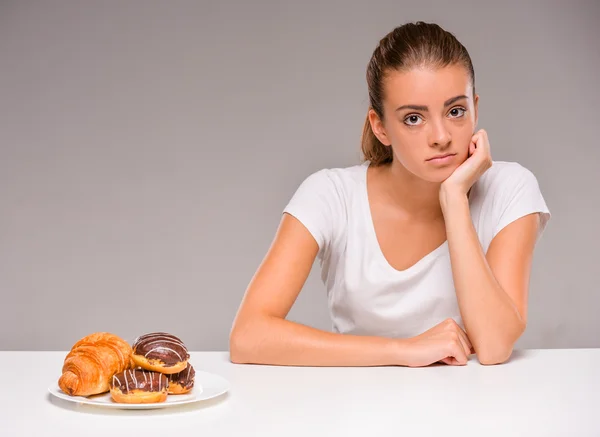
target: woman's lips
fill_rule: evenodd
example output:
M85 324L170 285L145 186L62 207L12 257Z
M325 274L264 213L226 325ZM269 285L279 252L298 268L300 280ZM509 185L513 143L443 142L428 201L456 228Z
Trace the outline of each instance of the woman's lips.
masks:
M456 152L451 154L447 154L441 155L437 157L427 159L427 163L428 162L435 164L441 165L450 163L454 158L456 156Z

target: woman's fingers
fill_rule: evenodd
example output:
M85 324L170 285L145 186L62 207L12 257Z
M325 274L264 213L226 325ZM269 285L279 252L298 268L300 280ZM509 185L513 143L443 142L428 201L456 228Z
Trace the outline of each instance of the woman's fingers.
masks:
M451 348L449 356L454 358L457 364L466 364L468 360L467 355L465 348L464 341L460 335L457 335L458 339L451 340Z
M456 333L459 341L459 343L462 349L463 354L467 357L470 355L470 343L467 338L465 333L459 328L458 328Z
M469 355L473 352L471 352L473 349L472 345L467 335L463 330L459 328L459 332L464 342L465 346L465 351L467 355Z

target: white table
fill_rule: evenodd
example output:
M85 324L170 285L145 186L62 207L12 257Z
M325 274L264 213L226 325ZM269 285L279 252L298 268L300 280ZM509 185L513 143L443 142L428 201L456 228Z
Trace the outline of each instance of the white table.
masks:
M468 365L460 367L441 365L424 368L390 367L360 368L319 368L236 365L229 362L227 352L192 352L190 361L197 369L221 375L230 381L231 389L226 395L200 403L159 410L113 410L63 401L50 395L46 389L57 380L66 352L0 352L0 371L3 376L0 400L0 435L4 437L23 436L169 436L344 436L415 436L420 435L453 436L600 436L600 349L516 350L509 362L498 366L481 366L473 355Z

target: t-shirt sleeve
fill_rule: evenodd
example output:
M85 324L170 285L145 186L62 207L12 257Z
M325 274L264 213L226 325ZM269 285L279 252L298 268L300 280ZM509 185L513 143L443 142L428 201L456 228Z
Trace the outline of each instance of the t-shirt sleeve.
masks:
M336 230L340 229L340 220L343 220L343 200L340 188L332 171L328 169L322 169L308 176L297 189L283 211L293 216L303 224L315 239L319 247L318 258L322 259L334 240Z
M540 213L540 222L537 239L539 239L544 231L551 216L549 209L542 194L537 178L530 170L516 163L504 170L496 182L495 191L497 198L494 202L494 214L493 237L508 225L520 218L533 213Z

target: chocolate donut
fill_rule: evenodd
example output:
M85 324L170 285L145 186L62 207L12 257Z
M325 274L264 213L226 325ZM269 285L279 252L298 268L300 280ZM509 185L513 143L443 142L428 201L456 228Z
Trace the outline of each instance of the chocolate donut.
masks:
M140 369L129 369L113 375L110 387L111 398L116 402L121 403L156 403L166 401L168 393L168 380L166 375L157 372L153 372Z
M142 335L136 338L133 344L133 353L132 358L135 364L144 369L169 374L179 373L185 369L187 365L187 361L190 357L187 348L179 338L171 334L160 332L155 332Z
M195 375L195 371L192 365L188 361L187 367L182 371L178 373L168 375L168 380L169 384L168 389L168 394L183 394L189 392L193 388L194 384Z

